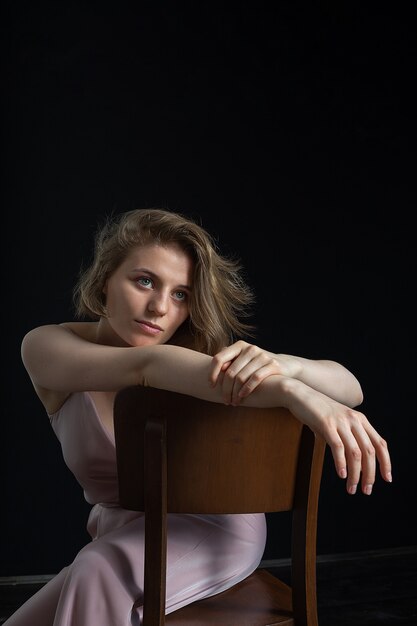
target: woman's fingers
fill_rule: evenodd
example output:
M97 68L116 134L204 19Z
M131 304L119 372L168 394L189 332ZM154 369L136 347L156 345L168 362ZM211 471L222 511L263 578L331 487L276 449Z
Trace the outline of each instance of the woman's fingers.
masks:
M381 477L388 482L392 482L392 469L390 456L386 440L381 436L369 422L367 422L367 431L375 450L377 460L378 460Z
M221 371L225 371L230 364L242 351L238 342L225 348L215 355L213 356L212 360L210 373L209 380L212 386L216 386L218 382Z
M213 357L210 375L210 383L214 386L219 383L221 373L223 373L222 382L223 399L226 404L239 404L243 397L247 397L268 376L281 373L279 363L272 358L270 354L256 346L242 341L239 341L225 348Z
M232 404L239 404L241 400L251 394L259 385L266 378L277 373L275 365L270 362L264 363L265 359L260 354L259 358L254 359L245 365L242 364L241 369L238 369L239 365L236 361L231 364L224 373L224 378L222 387L226 396L229 397Z
M363 471L362 458L362 451L352 435L352 441L344 443L340 438L340 443L336 444L329 444L330 446L337 474L341 478L346 480L346 490L350 495L354 495L357 491L357 487L361 479L361 475ZM374 480L371 469L368 465L366 472L367 485L370 485L368 496L371 493Z
M376 476L376 464L378 459L382 477L390 483L392 480L390 459L386 442L369 423L364 415L354 410L349 410L350 419L347 426L346 422L341 421L336 429L338 433L332 437L326 437L332 452L337 473L342 478L346 478L346 488L349 494L354 495L357 491L358 486L360 483L362 492L367 495L371 495Z

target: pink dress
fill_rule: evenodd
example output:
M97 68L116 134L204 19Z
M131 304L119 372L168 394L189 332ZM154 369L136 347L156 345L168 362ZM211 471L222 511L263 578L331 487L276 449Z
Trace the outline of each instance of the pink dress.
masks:
M86 528L93 539L78 554L71 565L67 566L33 596L5 622L5 626L137 626L141 624L144 553L144 513L123 510L118 504L118 489L114 440L101 421L89 393L72 393L59 411L50 416L52 426L61 444L65 461L83 489L86 500L93 505ZM193 601L221 592L249 575L258 565L263 555L266 538L266 522L264 513L237 515L185 515L169 514L168 519L168 551L166 612L169 613Z

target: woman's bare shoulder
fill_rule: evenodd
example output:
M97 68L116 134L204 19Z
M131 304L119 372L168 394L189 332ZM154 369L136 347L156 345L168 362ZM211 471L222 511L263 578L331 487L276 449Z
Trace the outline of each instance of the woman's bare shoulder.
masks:
M49 324L37 327L28 332L22 341L22 358L36 392L48 414L53 414L60 408L71 393L71 388L66 388L68 383L62 384L62 380L71 380L71 376L66 371L64 364L69 358L68 354L76 354L72 348L71 335L76 342L80 340L92 343L96 343L97 322L66 322L59 324ZM64 369L60 375L59 373L64 365Z
M74 339L81 340L91 343L97 343L97 328L98 322L65 322L58 324L47 324L36 327L28 331L24 336L22 340L22 355L24 356L33 352L38 352L40 348L56 346L59 344L62 345L62 341L67 342L71 335Z
M80 322L73 321L69 322L64 322L58 325L76 334L79 337L86 340L91 342L96 343L97 339L97 332L98 322L88 322L84 321Z

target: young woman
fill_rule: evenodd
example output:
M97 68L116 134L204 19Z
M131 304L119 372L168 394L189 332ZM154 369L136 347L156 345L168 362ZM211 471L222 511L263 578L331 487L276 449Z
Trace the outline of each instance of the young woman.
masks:
M113 421L113 400L118 389L137 384L171 390L218 403L286 407L301 421L323 437L331 448L337 474L346 481L347 492L354 494L359 483L364 494L371 494L378 460L383 479L392 481L388 446L364 415L353 408L362 402L362 390L356 378L337 362L272 353L244 341L251 328L244 320L253 298L236 261L220 255L211 236L192 220L172 211L139 209L107 221L96 237L93 263L81 274L74 293L78 314L93 321L75 321L38 327L26 334L22 344L22 360L61 444L65 461L83 488L87 501L93 505L87 526L92 539L78 554L76 558L6 621L7 626L126 626L140 623L142 611L144 514L120 509L118 501ZM264 514L227 516L169 515L168 537L167 612L228 588L251 573L262 559L267 534Z

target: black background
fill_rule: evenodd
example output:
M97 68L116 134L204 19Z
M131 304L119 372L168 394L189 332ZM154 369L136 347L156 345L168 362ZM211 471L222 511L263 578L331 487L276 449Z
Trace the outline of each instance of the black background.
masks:
M89 509L77 484L62 460L59 445L19 358L21 338L33 326L72 319L71 291L81 263L89 262L95 225L108 213L158 205L185 213L201 222L217 239L223 252L239 254L258 297L255 312L258 344L274 351L340 361L358 375L366 398L361 408L390 445L394 482L388 486L378 477L372 497L348 496L327 452L319 510L318 553L324 554L416 545L416 477L415 206L415 16L406 3L321 2L308 5L291 2L239 4L138 2L135 6L91 2L41 3L2 2L2 294L3 334L1 576L54 573L70 561L87 539L85 525ZM265 559L289 556L287 520L272 515Z

